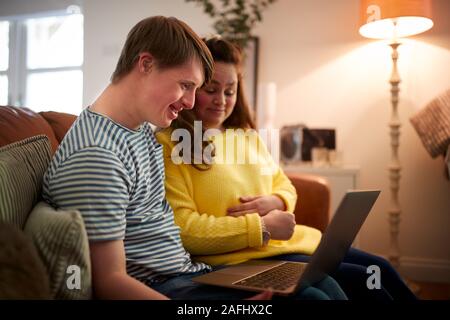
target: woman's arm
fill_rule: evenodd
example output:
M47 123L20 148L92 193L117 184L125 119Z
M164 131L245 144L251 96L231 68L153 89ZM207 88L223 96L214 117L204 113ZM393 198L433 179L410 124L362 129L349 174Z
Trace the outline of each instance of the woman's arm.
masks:
M289 179L285 174L281 168L279 168L277 173L273 177L273 185L272 194L280 197L283 201L286 207L285 211L293 213L295 209L297 198L297 193L295 188Z
M260 159L260 163L264 163L269 167L273 168L272 181L272 189L270 195L256 195L239 198L242 204L229 208L227 213L231 216L240 216L252 212L257 212L262 216L273 210L278 210L287 211L293 213L296 205L297 197L296 189L280 167L274 161L271 155L268 151L262 139L258 135L258 156Z
M227 215L237 217L249 213L257 212L261 216L267 215L270 211L274 210L278 210L285 211L286 207L285 203L281 197L277 195L261 195L257 196L250 196L240 197L241 204L231 207L227 209Z
M166 178L165 182L166 192L166 197L170 204L174 212L175 222L181 229L181 236L183 244L188 251L195 255L205 255L225 253L243 249L250 247L259 247L263 246L261 221L259 216L256 212L239 217L233 217L227 216L219 217L206 213L200 213L198 210L194 200L179 166L172 164L170 160L166 162Z

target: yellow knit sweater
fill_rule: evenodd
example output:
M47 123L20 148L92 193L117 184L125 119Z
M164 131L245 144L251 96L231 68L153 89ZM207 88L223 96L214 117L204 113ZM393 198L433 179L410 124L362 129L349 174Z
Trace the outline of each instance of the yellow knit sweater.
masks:
M268 257L288 253L298 253L313 254L322 236L319 230L301 225L296 225L294 234L289 241L270 240L268 246L263 246L261 222L259 215L254 213L239 217L226 216L227 208L240 204L239 197L276 194L284 200L287 210L293 212L297 198L296 191L290 181L273 161L264 144L257 134L253 136L241 133L230 134L230 132L219 134L213 137L216 150L215 164L207 171L201 171L188 164L175 164L171 158L172 149L178 142L171 142L172 129L166 129L155 134L164 149L165 176L166 196L174 211L175 222L181 229L181 237L185 248L192 254L194 259L214 265L239 263L251 259ZM274 168L274 175L263 174L264 168ZM234 140L234 146L226 143ZM255 155L258 161L255 165Z

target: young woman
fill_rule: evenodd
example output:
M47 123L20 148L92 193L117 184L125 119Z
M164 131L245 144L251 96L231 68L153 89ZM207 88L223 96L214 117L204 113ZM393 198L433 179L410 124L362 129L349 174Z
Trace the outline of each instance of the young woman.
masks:
M214 265L232 264L255 258L265 258L304 261L313 253L320 240L320 231L309 227L295 224L293 212L297 198L295 189L283 172L273 161L263 142L253 129L255 128L242 88L241 53L237 48L227 41L216 37L205 41L214 58L215 68L212 79L197 92L195 108L191 110L184 110L169 128L157 133L157 138L164 147L166 196L174 211L175 221L181 228L181 237L184 245L197 260ZM367 297L378 299L414 298L393 268L383 259L351 248L341 267L333 275L350 298ZM381 267L381 280L383 287L379 290L369 290L366 284L368 276L366 267L373 264ZM183 140L179 144L176 138L181 136ZM198 130L200 123L195 121L201 121L202 130Z

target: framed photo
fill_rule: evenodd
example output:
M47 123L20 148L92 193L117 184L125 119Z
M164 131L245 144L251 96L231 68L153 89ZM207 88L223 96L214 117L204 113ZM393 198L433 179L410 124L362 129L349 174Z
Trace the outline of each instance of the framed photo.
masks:
M335 129L313 129L304 127L303 130L301 151L301 155L302 161L312 161L312 148L318 147L325 148L329 150L336 150L336 134Z
M243 72L245 88L244 87L246 97L247 97L250 107L256 112L257 96L257 89L258 71L259 49L259 37L252 37L249 41L248 45L244 52L244 68Z

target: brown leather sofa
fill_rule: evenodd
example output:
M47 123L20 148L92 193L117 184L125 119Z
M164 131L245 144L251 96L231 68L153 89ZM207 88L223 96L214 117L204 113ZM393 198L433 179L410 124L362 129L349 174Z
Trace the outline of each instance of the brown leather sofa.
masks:
M52 112L53 111L36 113L26 108L22 108L7 106L0 106L0 147L39 134L46 134L51 142L53 153L76 118L76 116L64 113ZM328 223L330 200L330 191L329 187L324 179L316 176L297 174L290 174L288 175L296 189L299 196L295 211L296 219L297 223L307 225L318 229L324 231Z

